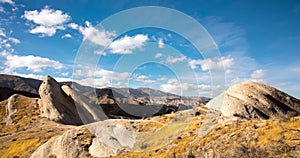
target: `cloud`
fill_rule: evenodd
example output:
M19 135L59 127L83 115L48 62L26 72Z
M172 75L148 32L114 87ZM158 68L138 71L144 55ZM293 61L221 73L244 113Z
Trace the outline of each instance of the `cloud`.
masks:
M66 34L61 37L63 38L72 38L72 35L70 34Z
M222 69L226 70L230 70L230 69L234 63L234 59L230 56L225 56L227 57L219 57L212 59L195 60L191 60L190 59L189 64L192 69L196 69L198 65L200 65L202 70L204 71L215 70L222 70Z
M42 36L50 36L50 37L54 35L56 32L56 28L52 27L38 26L34 28L29 31L31 34L42 34Z
M265 70L259 69L260 70L256 70L251 74L251 78L254 79L261 79L265 78Z
M0 28L0 36L6 37L6 34L3 28Z
M67 25L69 27L75 30L77 30L79 27L79 25L75 23L71 23Z
M29 21L32 21L35 25L33 29L29 30L30 33L35 34L40 34L43 36L53 36L56 32L58 30L63 30L65 29L64 24L70 20L71 18L68 14L64 14L61 10L54 10L47 7L49 6L45 6L41 11L36 10L30 11L25 11L21 18L23 18Z
M106 52L100 50L96 50L95 52L94 50L94 54L96 54L106 56L107 55Z
M15 50L12 48L12 44L18 44L22 42L18 39L13 37L8 36L6 33L4 28L0 28L0 50L4 50L9 52L13 52Z
M171 64L175 63L180 62L185 60L187 58L183 55L177 57L169 56L167 57L166 62L169 63L173 63Z
M9 74L13 75L18 76L26 78L31 78L41 80L43 80L45 76L41 75L34 74L32 73L26 74L13 72Z
M74 77L79 78L85 77L86 78L97 77L95 78L102 77L109 78L115 80L123 80L128 78L130 74L131 73L125 72L116 72L108 70L103 69L99 69L92 71L90 67L79 67L73 74Z
M7 39L15 44L17 44L21 43L19 39L11 37L7 37L9 38Z
M158 43L158 47L160 48L164 48L164 46L163 39L161 38L159 38Z
M264 83L268 82L266 80L266 71L261 69L260 69L253 71L250 76L249 78L241 78L237 77L232 80L231 79L230 85L232 85L247 81L252 81L257 82Z
M174 79L169 79L168 78L167 83L163 84L160 85L160 90L165 91L163 92L176 93L180 95L181 95L181 93L185 95L190 94L196 95L194 94L203 95L212 95L213 90L214 91L218 91L219 92L221 87L216 85L217 86L212 86L208 84L195 84L191 83L183 82L180 83L178 80L173 78Z
M126 36L122 38L117 40L110 44L109 49L110 47L110 52L114 54L132 54L132 51L136 49L141 49L145 42L149 39L147 35L139 34L131 37L126 35Z
M134 79L139 82L140 82L147 84L153 83L156 81L149 79L149 76L143 75L138 75L140 76L136 76Z
M86 86L90 86L94 87L94 86L99 88L112 86L116 87L115 86L121 87L126 85L125 84L128 82L125 82L128 78L130 74L131 73L125 72L116 72L108 70L103 69L99 69L95 71L88 70L86 71L82 70L78 70L73 73L74 78L75 76L75 81L81 84Z
M166 82L168 83L162 84L160 86L160 90L164 91L165 92L171 92L173 93L179 90L180 90L180 84L178 80L176 79L170 79Z
M12 5L16 4L11 0L0 0L0 3L7 3Z
M162 53L156 53L155 56L155 58L159 58L163 56Z
M31 21L32 21L36 24L42 25L43 26L47 26L49 27L62 25L70 20L70 16L68 14L64 14L61 10L55 10L51 9L46 6L40 12L36 10L30 11L25 11L23 17L28 20Z
M6 55L6 60L3 64L7 67L4 70L5 73L11 73L15 71L16 69L25 68L28 70L35 72L40 72L43 70L41 69L50 68L57 69L61 69L63 68L63 64L60 63L60 62L46 58L31 55L25 56L12 55L8 55L7 57Z
M113 32L110 32L103 29L102 30L94 28L89 21L85 21L86 27L81 26L77 26L77 24L69 24L69 27L76 29L80 30L79 31L83 36L83 40L88 40L95 44L106 47L107 46L112 42L112 38L116 36L117 35Z

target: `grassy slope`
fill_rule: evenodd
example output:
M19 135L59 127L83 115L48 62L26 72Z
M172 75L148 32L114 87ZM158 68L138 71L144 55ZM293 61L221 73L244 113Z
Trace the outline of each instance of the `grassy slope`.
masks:
M16 156L23 157L30 157L31 153L37 149L41 145L54 136L62 134L68 127L49 121L45 118L40 117L37 105L37 99L33 98L29 98L19 95L16 100L14 108L18 110L11 116L13 123L10 125L6 125L5 121L6 115L6 108L7 101L0 102L0 115L1 119L0 130L0 157L12 157Z
M212 129L209 133L202 138L198 138L198 131L202 126L205 115L204 115L190 117L192 119L182 121L186 122L190 121L184 129L177 127L181 124L169 123L168 124L167 128L161 128L156 131L151 131L158 135L152 139L146 137L141 141L145 144L150 144L150 148L146 148L144 151L136 150L131 152L121 151L117 157L125 157L130 158L137 157L141 157L145 158L150 157L175 157L187 157L187 156L191 150L195 157L213 156L212 155L224 157L300 157L300 116L286 121L273 119L267 120L252 120L248 121L244 120L240 120L237 122L233 122L222 125L221 124ZM175 139L173 138L166 143L162 142L171 137L169 136L178 137ZM151 146L151 145L159 142L164 145L158 146L159 145ZM180 128L179 132L175 130ZM152 129L148 127L147 129Z

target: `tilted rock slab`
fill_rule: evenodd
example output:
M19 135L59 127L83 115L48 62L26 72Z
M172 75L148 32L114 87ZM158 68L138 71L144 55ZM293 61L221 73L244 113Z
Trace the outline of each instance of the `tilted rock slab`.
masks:
M83 124L81 119L77 111L76 107L72 98L63 92L59 84L56 80L49 76L46 76L39 89L39 94L41 98L39 101L40 111L41 111L41 115L46 117L50 119L51 120L65 124L75 125L79 125Z

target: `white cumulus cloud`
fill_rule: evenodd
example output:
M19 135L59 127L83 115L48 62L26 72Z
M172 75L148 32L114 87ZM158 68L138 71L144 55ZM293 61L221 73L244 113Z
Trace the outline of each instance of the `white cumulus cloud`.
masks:
M69 15L60 10L57 10L51 9L47 6L45 6L41 11L35 10L29 11L25 11L23 15L21 16L25 19L29 21L32 21L35 25L33 29L29 30L30 33L35 34L40 34L43 36L53 36L56 32L58 30L63 30L65 29L64 24L70 20L71 18Z
M61 37L63 38L72 38L72 35L70 34L66 34Z
M62 64L58 61L52 60L50 59L37 56L30 55L26 56L10 55L8 55L4 64L6 67L4 70L5 73L11 73L15 71L16 69L25 68L28 70L35 72L40 72L43 70L41 69L50 68L57 69L61 69L63 68L63 64Z
M15 4L14 1L10 0L0 0L0 3L7 3L13 5Z
M126 35L126 36L122 38L117 40L110 44L109 49L110 47L110 52L114 54L132 54L133 50L137 49L141 49L144 45L145 42L149 39L147 35L139 34L131 37Z
M160 86L160 90L164 91L165 92L171 92L173 93L179 90L180 90L181 86L180 88L180 84L178 80L176 79L170 79L166 82L168 83L162 84Z
M265 78L265 70L259 69L260 70L256 70L251 74L251 78L254 79L261 79Z
M14 44L18 44L22 42L18 39L13 37L8 37L8 40L14 43Z
M83 70L85 69L75 71L73 75L74 76L80 79L76 79L76 82L86 86L90 86L94 87L94 86L99 88L104 87L114 86L114 87L118 86L122 87L123 85L124 87L127 82L125 82L128 78L130 74L131 73L125 72L116 72L108 70L103 69L99 69L94 71L91 71L88 67L87 69L89 70ZM120 81L122 82L117 82Z
M89 21L85 21L86 27L81 26L77 26L77 24L69 24L69 27L76 29L80 30L79 31L83 36L83 40L88 40L95 44L102 46L108 46L112 41L113 37L117 36L116 35L114 32L110 32L103 29L102 30L98 29L93 26L92 25Z
M198 65L200 65L202 70L204 71L215 70L221 70L223 69L227 71L228 70L233 66L234 60L231 56L227 56L225 57L220 57L211 59L197 60L190 60L189 63L190 67L193 69L197 68Z
M69 27L76 30L79 28L79 25L75 23L71 23L67 25Z
M233 79L230 81L230 85L232 85L247 81L252 81L256 82L265 83L267 82L266 77L266 71L262 69L258 69L258 70L253 71L250 76L251 77L246 78L248 77L243 78L237 77Z
M156 81L149 79L149 76L143 75L138 75L140 76L136 76L135 79L136 81L141 82L147 84L153 83Z
M221 91L221 87L217 85L211 86L213 85L207 84L198 84L186 82L180 82L176 79L174 78L170 78L172 79L168 79L166 83L160 85L160 90L171 93L176 93L180 95L181 95L182 92L183 96L185 94L191 94L206 95L211 96L214 90L215 91L219 92Z
M52 36L56 33L56 29L57 28L53 27L38 26L34 28L29 31L30 33L35 34L42 34L43 36L47 35L45 36Z
M97 50L95 50L94 53L95 54L106 56L107 55L105 51Z

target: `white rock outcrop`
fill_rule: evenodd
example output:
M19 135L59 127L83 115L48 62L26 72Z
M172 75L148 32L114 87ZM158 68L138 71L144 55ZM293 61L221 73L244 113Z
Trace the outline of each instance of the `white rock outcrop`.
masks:
M130 123L130 120L106 120L102 121L75 128L66 132L62 135L58 137L50 139L50 140L41 146L32 154L31 158L49 157L51 156L59 158L63 158L68 157L68 158L87 157L93 156L94 157L104 157L115 156L119 150L127 149L133 147L136 141L137 136L137 132Z
M221 111L224 116L236 116L248 119L258 118L267 119L271 117L280 118L291 118L289 117L300 115L300 100L293 97L272 87L262 84L254 82L243 82L243 83L232 86L226 91L221 94L210 101L206 106L217 110Z

